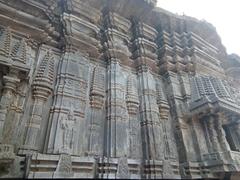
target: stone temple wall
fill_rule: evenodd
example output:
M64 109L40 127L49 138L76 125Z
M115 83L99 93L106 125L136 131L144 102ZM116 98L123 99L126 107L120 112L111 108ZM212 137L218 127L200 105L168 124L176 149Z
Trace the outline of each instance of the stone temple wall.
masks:
M0 171L0 177L37 178L149 178L182 179L211 178L220 179L237 176L240 170L240 89L238 84L239 60L230 60L215 29L211 24L189 17L176 15L155 6L157 0L0 0Z

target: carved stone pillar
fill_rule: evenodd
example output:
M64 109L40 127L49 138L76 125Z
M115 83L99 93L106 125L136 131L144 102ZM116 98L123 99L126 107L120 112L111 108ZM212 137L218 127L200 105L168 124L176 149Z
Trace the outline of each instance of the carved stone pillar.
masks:
M87 154L92 155L96 155L101 156L103 152L103 123L104 125L103 116L103 111L105 103L105 85L104 87L105 82L105 78L103 72L100 71L99 67L95 67L93 72L93 76L91 85L90 94L90 98L91 114L88 133L87 132L88 146L88 150Z
M158 101L159 110L162 123L163 134L164 148L164 158L166 159L173 158L174 154L173 149L173 144L171 135L172 136L170 132L171 130L168 125L169 123L169 113L170 109L169 105L165 102L161 101Z
M108 138L107 142L108 144L107 149L108 153L107 153L109 157L117 157L126 156L128 152L128 124L127 109L124 97L124 87L122 83L121 82L123 77L121 69L119 63L112 61L108 67L108 77L109 79L107 93L107 117L108 129L107 134Z
M8 133L11 131L11 127L12 122L8 122L7 117L7 115L9 111L11 108L11 106L14 101L15 94L17 87L17 86L20 81L20 79L18 79L18 72L11 69L10 70L9 75L3 77L4 84L2 97L1 99L0 106L1 104L0 113L0 142L8 143L9 137L12 135Z
M203 127L205 136L206 142L208 148L208 152L210 153L214 151L213 150L212 144L210 138L210 134L208 128L208 124L207 119L205 120L203 120Z
M38 134L41 127L41 123L42 119L43 108L45 101L42 99L35 99L34 101L32 113L31 118L27 126L27 133L25 141L24 149L27 149L37 151L38 149L37 144L37 140L39 136L39 134Z
M156 61L157 57L156 52L157 45L155 43L157 33L155 29L141 22L135 22L133 26L134 34L133 57L136 63L138 75L140 108L139 112L141 120L141 124L143 151L143 157L147 160L158 160L163 159L163 148L161 123L156 98L156 82L153 75L152 75L151 71L156 71ZM154 166L152 162L146 161L146 167L149 166L149 163Z
M22 112L22 108L18 106L21 104L21 88L23 84L24 75L26 77L29 71L29 67L26 63L27 61L26 52L27 48L27 44L24 38L16 40L12 33L10 28L5 28L0 35L0 57L1 65L3 69L10 69L7 75L3 77L3 90L0 107L0 142L3 141L8 144L14 144L14 145L18 144L18 139L17 137L19 132L16 126L19 124L20 117ZM19 77L21 77L21 82Z
M219 141L223 151L229 151L230 149L230 147L227 141L225 132L222 126L223 119L226 118L223 113L218 113L217 116L218 118L216 120L216 129L218 136Z
M25 139L25 143L23 149L25 149L33 151L37 151L39 147L38 146L38 137L40 137L40 130L42 123L42 119L43 109L44 105L52 91L53 80L54 66L54 59L50 54L49 51L42 61L38 70L35 78L33 84L33 97L34 99L31 117L27 125L27 130Z
M130 27L130 23L127 19L121 18L119 19L118 15L114 13L106 11L104 18L104 22L106 29L103 35L104 37L104 55L108 61L107 72L107 77L108 81L107 88L107 129L106 134L107 138L106 143L106 153L108 157L120 157L128 155L128 120L127 108L125 100L125 90L126 80L123 73L121 65L129 62L130 53L128 49L127 43L129 39L128 34ZM123 24L120 27L119 24Z
M56 170L53 175L53 178L69 178L73 177L74 174L72 168L72 162L71 155L65 154L61 154L58 163Z
M134 85L133 78L131 74L128 78L127 87L126 103L127 105L129 117L129 157L132 158L141 158L142 156L142 149L140 123L137 117L137 114L139 110L139 101L138 99L136 87Z
M217 152L221 151L220 145L218 139L218 135L215 128L215 119L213 115L209 115L208 122L208 128L211 144L212 142L212 148L213 152Z

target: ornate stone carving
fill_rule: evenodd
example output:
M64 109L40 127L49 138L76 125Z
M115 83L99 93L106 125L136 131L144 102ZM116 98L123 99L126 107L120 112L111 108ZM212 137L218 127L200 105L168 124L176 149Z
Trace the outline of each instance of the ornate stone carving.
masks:
M238 59L229 60L218 36L213 27L207 23L189 17L172 14L160 8L155 8L156 0L16 0L0 1L0 86L0 167L0 177L51 178L152 178L184 179L209 178L221 178L219 174L235 171L239 174L239 129L238 122L240 115L239 84L237 78L240 63Z
M90 103L91 107L101 109L103 108L104 102L105 93L104 80L105 79L103 74L98 69L98 67L95 67L93 72L93 76L91 84L90 95Z
M3 76L4 86L4 87L1 99L0 112L0 139L2 143L3 141L7 144L11 142L10 141L13 129L13 123L11 119L12 118L7 118L12 106L13 106L14 100L15 95L17 86L20 81L20 79L18 79L18 71L12 69L11 68L8 76Z
M117 176L117 178L123 179L127 179L129 178L129 174L128 161L126 157L120 157L118 161Z
M36 98L38 98L46 100L51 93L52 91L53 86L54 70L54 59L50 52L47 52L47 53L41 62L35 78L33 84L33 96Z
M2 32L0 36L0 55L7 57L9 57L10 53L10 47L12 38L12 34L11 33L10 28L5 28L7 29L2 30Z
M3 176L11 172L11 169L13 164L16 157L16 155L14 153L14 147L12 145L4 144L0 144L0 169L1 167L0 175Z
M216 152L221 151L219 143L217 136L217 133L215 128L215 124L214 120L215 121L214 117L211 117L210 115L208 123L208 128L210 129L208 129L210 137L211 142L212 144L212 148L213 152Z
M15 158L14 149L12 145L2 144L0 146L0 164L3 164L1 163L6 164L11 163L13 162Z
M49 96L52 92L53 87L54 69L54 60L49 51L47 53L41 62L33 82L33 95L34 99L32 112L31 117L27 125L27 131L26 135L25 144L22 148L22 149L26 149L36 151L39 149L38 141L37 140L39 133L41 133L43 107Z
M133 86L133 78L131 75L128 77L127 86L126 103L127 103L128 113L131 114L136 115L137 112L139 107L139 101L137 95L137 93Z
M230 147L226 139L226 135L223 128L223 120L227 118L225 117L223 111L222 113L218 113L217 115L216 124L216 128L218 136L219 141L221 146L224 152L225 151L229 151L230 149Z
M60 152L60 153L64 153L69 154L71 149L73 148L73 144L76 131L75 129L76 119L74 117L74 112L71 110L69 110L69 111L66 118L61 117L60 122L60 126L62 130L62 146Z
M13 61L18 61L18 62L26 64L26 49L27 45L25 39L22 39L22 40L15 44L13 48L13 52L12 50L11 54Z
M54 178L64 178L62 177L66 178L74 176L73 175L72 167L72 163L71 156L66 154L61 154L60 157L56 170L54 173Z

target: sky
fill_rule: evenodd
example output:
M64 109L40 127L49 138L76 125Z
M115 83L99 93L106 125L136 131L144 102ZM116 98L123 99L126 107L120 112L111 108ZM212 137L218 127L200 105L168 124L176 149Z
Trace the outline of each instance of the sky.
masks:
M219 35L220 35L223 44L226 48L228 53L236 53L240 56L240 0L158 0L157 6L177 14L182 15L184 14L190 16L194 17L200 20L205 20L209 22L215 26Z

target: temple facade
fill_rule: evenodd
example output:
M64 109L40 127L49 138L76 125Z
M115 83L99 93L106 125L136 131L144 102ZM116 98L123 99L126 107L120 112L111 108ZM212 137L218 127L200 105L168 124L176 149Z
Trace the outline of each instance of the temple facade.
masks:
M123 178L144 179L199 179L203 178L224 179L233 179L240 176L240 59L237 55L228 55L214 26L205 21L201 21L191 17L177 15L155 6L158 0L0 0L0 178Z

